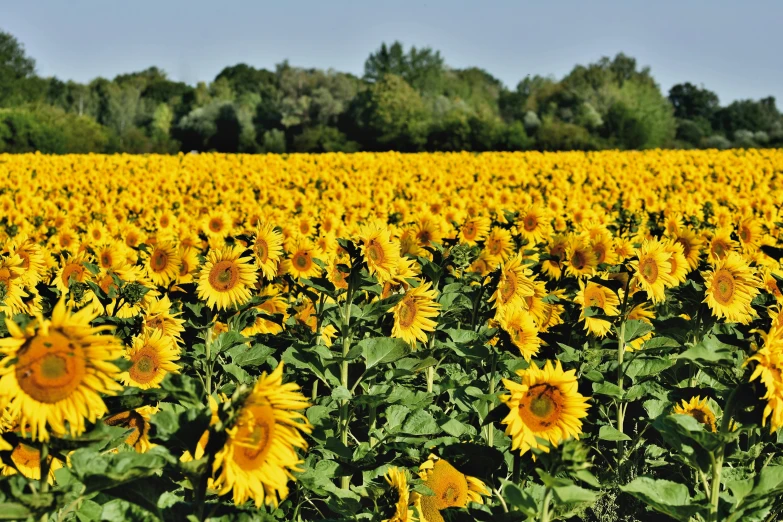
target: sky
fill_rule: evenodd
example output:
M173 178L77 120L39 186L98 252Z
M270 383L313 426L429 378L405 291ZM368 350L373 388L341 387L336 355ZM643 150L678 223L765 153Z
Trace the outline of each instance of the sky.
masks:
M783 57L780 35L783 1L775 0L598 0L566 1L444 0L410 1L286 0L273 2L258 0L144 0L124 1L70 0L0 0L0 29L16 36L36 61L38 74L86 82L100 75L107 78L157 65L173 79L188 82L211 81L223 67L241 62L270 69L286 58L294 66L328 68L361 75L365 58L383 42L399 40L405 44L438 49L451 68L479 66L512 88L527 75L563 77L576 64L586 64L622 51L648 67L665 92L676 83L689 81L717 92L723 105L737 99L773 97L783 100Z

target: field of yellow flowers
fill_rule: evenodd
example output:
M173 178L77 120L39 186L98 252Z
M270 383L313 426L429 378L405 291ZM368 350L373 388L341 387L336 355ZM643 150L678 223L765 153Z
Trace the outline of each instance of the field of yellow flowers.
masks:
M398 154L103 156L0 155L0 502L0 520L97 521L473 521L770 521L783 519L783 316L780 312L783 150L570 153Z

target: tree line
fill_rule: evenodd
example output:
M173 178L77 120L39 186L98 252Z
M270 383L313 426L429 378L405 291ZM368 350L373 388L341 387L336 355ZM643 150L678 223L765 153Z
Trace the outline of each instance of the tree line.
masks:
M88 152L173 153L183 150L255 153L385 151L593 150L610 149L767 147L783 145L783 120L773 97L735 101L723 107L714 91L688 83L676 84L665 96L647 68L640 68L634 58L621 54L586 65L576 65L563 79L528 75L511 90L482 68L451 69L437 50L404 46L399 42L383 44L366 59L363 77L337 71L294 67L285 61L270 71L242 63L224 68L211 83L200 82L195 86L172 80L157 66L109 79L97 78L86 84L37 75L34 60L26 54L21 43L9 33L0 31L0 152L84 153Z

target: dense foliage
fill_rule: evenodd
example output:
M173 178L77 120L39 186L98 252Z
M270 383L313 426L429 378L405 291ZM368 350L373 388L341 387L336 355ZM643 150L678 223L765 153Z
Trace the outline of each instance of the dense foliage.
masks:
M102 156L0 155L0 297L0 520L180 520L553 521L772 521L783 515L783 456L779 434L783 421L783 326L780 258L783 153L774 150L567 153L246 155Z
M647 68L639 69L635 59L622 54L584 66L578 65L564 78L527 77L511 90L481 68L454 69L447 66L441 54L428 48L405 50L401 44L383 45L368 57L362 79L348 73L294 67L284 61L271 72L242 63L224 68L211 83L188 84L169 79L157 66L109 79L98 78L86 84L36 76L33 60L25 54L21 44L9 34L0 32L0 152L147 152L170 153L180 151L273 152L434 151L477 151L566 150L759 147L783 145L783 119L773 98L735 101L722 108L715 93L688 83L675 85L665 97Z

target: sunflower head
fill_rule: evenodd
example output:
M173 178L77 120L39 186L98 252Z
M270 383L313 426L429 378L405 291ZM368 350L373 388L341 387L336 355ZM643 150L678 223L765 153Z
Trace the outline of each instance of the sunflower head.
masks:
M676 405L673 410L673 414L679 414L688 415L694 418L705 427L708 431L717 432L716 421L716 417L712 410L707 402L707 398L703 398L696 396L689 401L683 400L681 404Z

